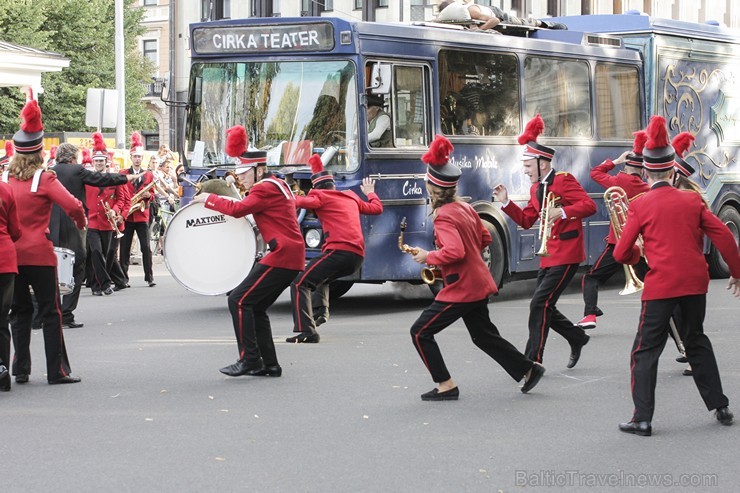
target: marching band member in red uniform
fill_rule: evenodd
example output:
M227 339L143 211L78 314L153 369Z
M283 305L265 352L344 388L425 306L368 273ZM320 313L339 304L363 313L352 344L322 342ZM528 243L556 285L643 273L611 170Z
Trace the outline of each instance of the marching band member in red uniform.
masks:
M287 338L285 342L302 343L319 343L320 337L316 330L316 323L313 312L312 293L318 290L323 290L322 300L327 305L322 308L324 315L328 314L328 295L329 283L344 276L351 275L361 267L364 257L364 241L359 214L378 215L382 213L383 207L379 197L374 193L375 181L369 178L364 178L360 188L367 197L369 202L364 201L352 191L336 191L332 174L324 168L319 155L313 155L309 160L313 172L312 179L313 189L305 196L296 197L296 207L314 210L320 221L325 236L321 254L310 261L291 284L291 300L293 312L294 330L298 335Z
M275 350L267 310L290 284L303 267L305 260L305 250L304 241L297 222L295 199L289 186L267 170L266 151L247 152L247 134L243 126L234 126L227 131L226 154L238 158L240 162L235 171L240 182L249 193L240 201L211 194L199 194L192 202L205 202L205 207L238 218L252 214L260 233L270 249L269 253L254 265L248 276L228 295L228 302L238 346L239 358L235 364L219 369L223 373L230 376L250 375L279 377L282 373Z
M88 209L88 223L87 241L92 270L90 282L93 295L100 296L113 294L113 289L107 269L106 259L110 257L111 239L119 230L114 231L106 210L106 205L111 212L111 218L115 221L116 216L120 217L125 203L126 185L119 185L115 187L102 187L86 185L86 201ZM94 171L105 173L108 156L102 133L96 132L93 136L93 151L92 160Z
M30 288L32 288L38 303L39 317L42 322L47 365L47 379L49 384L77 383L81 379L71 376L62 329L62 311L59 301L59 292L56 268L57 259L48 236L52 204L57 204L72 217L77 228L81 230L87 225L83 204L67 191L52 172L44 172L42 155L44 134L40 110L36 101L32 100L23 108L21 129L13 136L16 152L9 166L9 183L14 193L21 222L22 236L16 243L19 273L16 282L11 313L11 326L15 351L12 372L18 383L27 383L31 372L30 344L33 309Z
M0 173L4 172L10 160L14 153L13 143L12 140L6 140L5 145L5 154L0 160Z
M638 328L631 355L631 389L635 408L631 421L619 425L620 431L650 437L654 408L658 361L666 342L668 321L676 307L680 307L683 318L681 332L685 337L686 354L693 369L693 378L708 410L716 409L715 416L722 425L731 425L734 416L728 409L729 400L723 393L719 371L711 344L703 329L709 278L708 270L703 251L704 234L708 235L727 263L732 275L728 284L734 295L740 299L740 253L732 233L706 206L699 195L678 190L671 186L674 170L674 149L669 145L665 119L654 115L648 127L648 140L643 155L650 191L630 204L626 225L614 251L614 257L619 263L636 264L642 253L635 243L639 234L643 236L644 256L649 259L650 269L646 276L642 297L642 306ZM680 268L675 264L680 260Z
M647 192L649 188L642 178L643 171L642 152L647 136L643 130L634 133L635 138L632 152L627 151L621 155L614 161L608 159L591 170L591 178L606 189L613 187L621 187L630 201L640 194ZM588 273L583 277L582 284L583 299L585 304L584 317L577 325L585 329L591 329L596 327L596 318L604 313L597 307L599 284L605 282L624 267L613 259L613 250L617 240L612 226L610 226L606 247ZM620 164L624 164L624 168L615 175L609 175L610 171ZM639 275L643 278L647 267L643 260Z
M138 237L144 272L144 279L150 288L156 285L153 278L152 255L149 239L149 204L155 197L154 186L144 196L141 201L144 205L143 209L138 209L128 216L128 209L123 212L125 223L124 235L121 239L120 246L120 263L127 281L125 287L129 287L128 278L128 271L130 263L130 254L134 231ZM131 139L131 147L130 152L132 167L121 170L120 173L126 175L138 175L143 173L139 178L127 184L129 197L133 198L136 193L150 184L155 178L150 170L142 170L141 166L144 150L140 134L133 132Z
M441 270L444 286L437 294L434 301L417 319L410 331L412 342L437 386L420 397L425 401L458 400L459 390L449 374L434 336L462 317L475 345L501 365L511 377L518 381L526 377L522 392L526 393L536 385L545 372L545 368L522 354L510 343L501 336L496 326L491 322L488 309L488 296L497 293L497 286L482 258L481 251L493 240L472 206L460 200L456 194L457 182L461 174L461 169L447 162L454 146L444 137L438 135L422 159L428 166L426 186L433 210L436 250L432 251L416 248L412 258L419 263L433 265Z
M544 129L544 123L539 114L526 125L525 132L519 138L520 144L526 144L523 160L524 173L531 179L530 200L524 210L509 200L505 186L500 184L494 188L495 197L503 204L502 210L524 229L529 229L540 218L545 184L548 194L552 192L556 198L555 205L549 209L549 217L553 228L547 242L549 256L541 257L536 288L530 304L529 327L529 338L526 349L526 356L536 362L542 362L544 349L550 327L565 338L571 346L571 352L567 368L573 368L579 360L582 348L589 340L583 329L575 325L556 308L557 301L575 274L578 266L585 258L582 224L582 219L593 215L596 211L596 206L574 177L566 172L555 172L551 165L555 150L537 143L536 139Z
M13 292L15 279L18 273L17 257L14 242L18 241L22 234L15 199L11 188L5 181L0 181L0 252L4 252L0 256L0 391L9 391L11 387L11 378L7 368L10 364L10 332L8 328L8 316L13 298Z

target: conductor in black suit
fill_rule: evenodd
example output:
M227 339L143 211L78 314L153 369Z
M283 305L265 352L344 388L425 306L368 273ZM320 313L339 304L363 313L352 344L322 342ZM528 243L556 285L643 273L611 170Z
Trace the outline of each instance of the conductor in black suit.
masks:
M60 207L54 205L51 215L49 229L54 246L70 249L76 254L73 269L74 287L72 293L62 296L62 323L64 328L78 328L84 325L75 321L73 313L77 306L82 284L85 276L86 256L86 242L87 228L79 231L71 219ZM60 183L76 198L81 201L87 215L85 185L104 187L121 185L138 178L138 175L124 175L94 172L85 168L78 163L78 147L69 143L62 143L57 150L57 161L54 170Z

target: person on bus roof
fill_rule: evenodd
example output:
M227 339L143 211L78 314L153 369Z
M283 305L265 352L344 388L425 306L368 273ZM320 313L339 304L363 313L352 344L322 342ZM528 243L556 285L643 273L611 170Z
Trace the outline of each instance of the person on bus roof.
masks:
M484 6L475 4L475 0L465 0L461 3L453 0L443 0L438 6L438 15L437 20L443 21L460 20L467 20L471 19L484 22L478 28L482 30L491 29L501 23L551 29L564 30L568 28L564 24L550 21L546 21L535 19L527 19L511 16L496 6Z
M525 354L534 361L542 362L546 340L550 327L565 338L571 346L571 352L567 367L572 369L579 360L582 348L589 341L589 337L580 326L575 325L556 308L556 303L577 271L579 265L585 258L582 219L593 215L597 209L596 205L573 176L566 172L556 172L551 164L556 150L537 143L537 138L544 130L544 122L538 113L527 125L524 132L519 138L519 144L526 144L522 159L524 172L531 180L530 199L524 210L509 199L506 187L500 183L493 190L496 199L502 203L502 210L524 229L529 229L539 220L546 218L549 223L548 229L540 226L547 253L541 256L536 288L530 304L529 324L529 338Z

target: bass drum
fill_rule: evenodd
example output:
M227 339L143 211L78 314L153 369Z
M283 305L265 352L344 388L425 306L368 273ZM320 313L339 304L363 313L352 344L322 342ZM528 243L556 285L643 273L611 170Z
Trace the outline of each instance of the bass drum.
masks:
M251 216L238 219L207 208L201 203L191 203L179 210L173 217L167 226L163 248L165 264L172 276L185 288L195 293L203 295L219 295L231 291L241 283L251 270L256 260L264 254L265 250L263 241Z

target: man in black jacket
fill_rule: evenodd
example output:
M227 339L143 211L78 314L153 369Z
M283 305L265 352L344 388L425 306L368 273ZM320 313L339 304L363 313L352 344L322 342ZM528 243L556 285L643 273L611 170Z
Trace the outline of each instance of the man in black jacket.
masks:
M75 321L73 312L76 308L85 274L86 258L86 242L87 228L79 231L72 221L60 207L54 205L51 215L49 227L52 241L55 247L67 248L75 252L75 257L73 270L74 280L74 289L71 293L62 297L62 320L64 328L78 328L84 325ZM87 215L85 185L104 187L121 185L138 178L138 175L124 175L94 172L86 169L78 163L78 147L69 143L63 143L57 148L56 163L54 170L60 183L76 198L81 201Z

